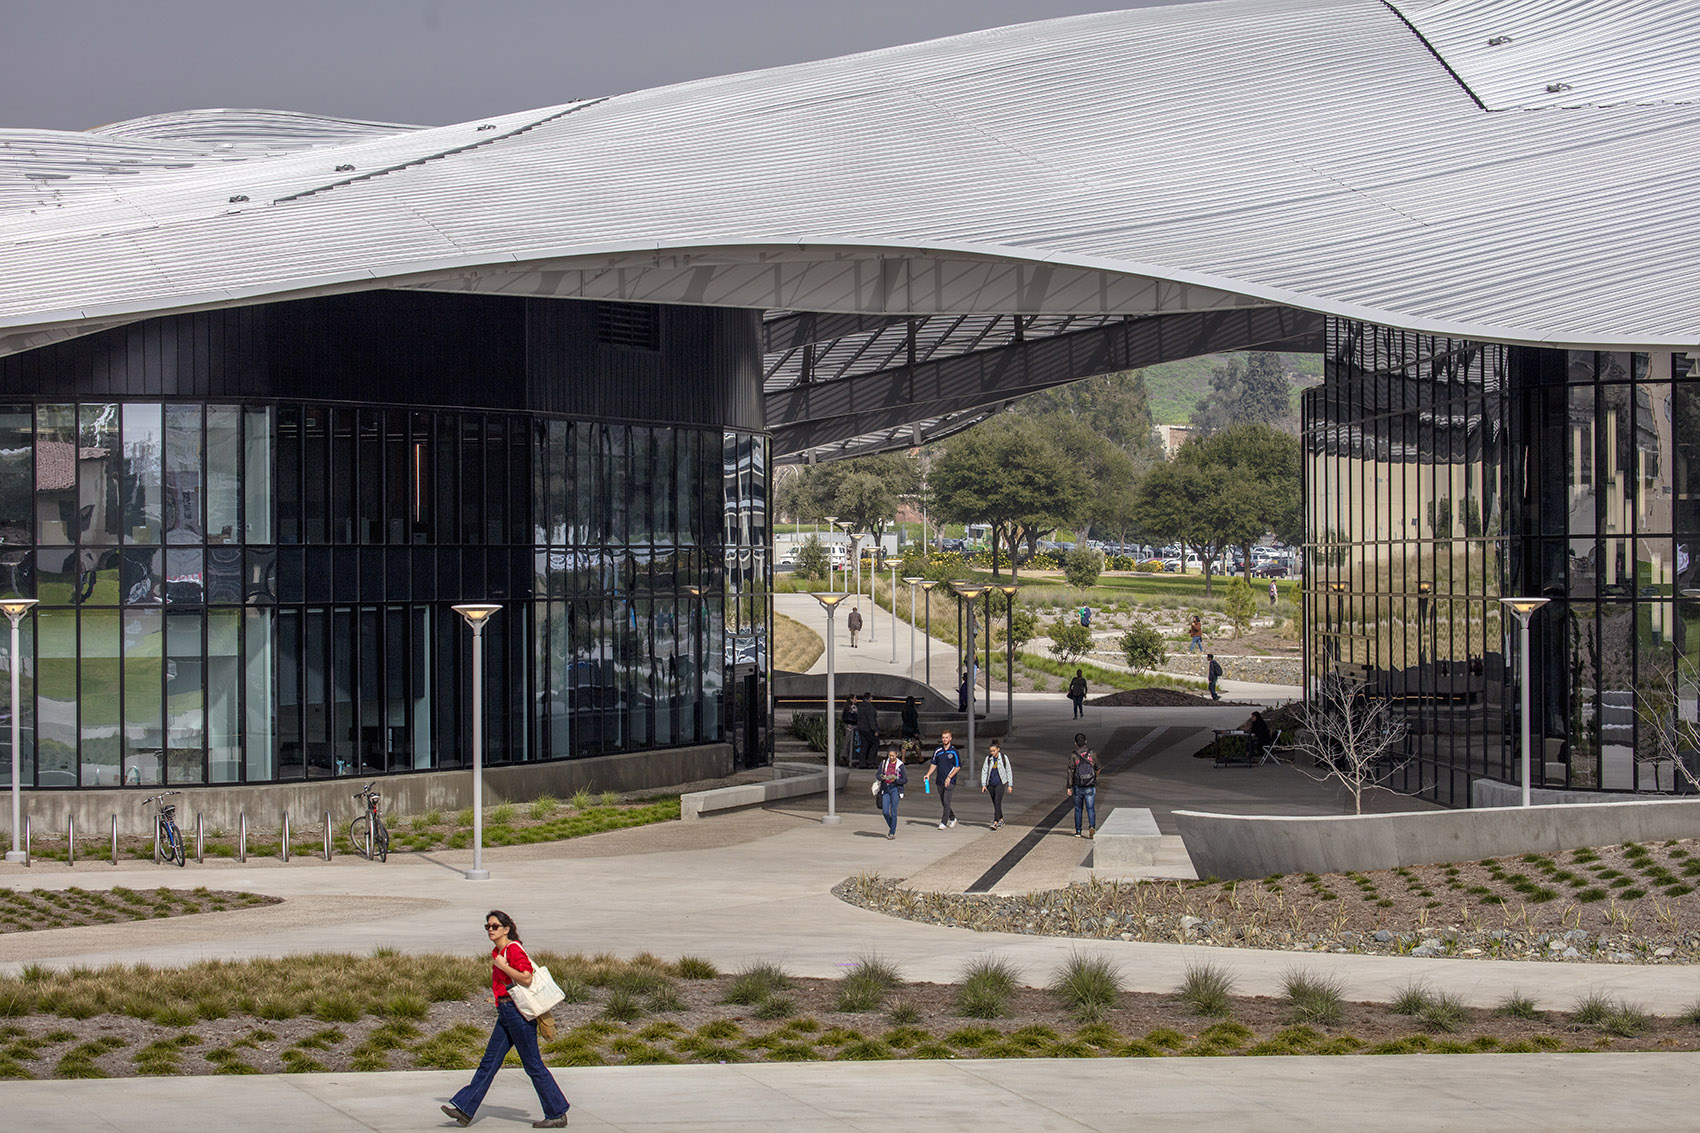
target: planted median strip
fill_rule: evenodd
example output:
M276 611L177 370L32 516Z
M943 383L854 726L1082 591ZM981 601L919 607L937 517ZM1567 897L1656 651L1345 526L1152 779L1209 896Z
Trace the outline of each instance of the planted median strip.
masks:
M725 974L705 960L563 956L537 950L568 996L557 1012L558 1034L541 1048L551 1066L782 1061L1061 1057L1065 1058L1700 1049L1700 1006L1675 1019L1651 1017L1639 1005L1600 995L1587 995L1566 1012L1544 1012L1518 993L1491 1009L1471 1008L1445 989L1413 984L1392 1004L1349 1003L1330 980L1293 970L1278 997L1240 997L1230 972L1207 964L1196 967L1169 993L1128 993L1113 962L1078 955L1045 973L1028 973L994 956L967 960L950 984L913 983L888 959L871 955L848 959L839 979L806 979L766 962ZM213 961L178 969L123 965L58 972L35 966L0 982L0 1079L472 1068L481 1053L489 1030L488 965L482 959L379 951L369 955L327 954L247 961Z

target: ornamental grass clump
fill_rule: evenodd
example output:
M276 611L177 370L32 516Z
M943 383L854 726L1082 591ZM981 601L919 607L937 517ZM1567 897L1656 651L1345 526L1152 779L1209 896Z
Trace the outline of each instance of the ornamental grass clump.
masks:
M894 966L875 955L859 957L855 966L840 979L835 1007L837 1011L858 1013L876 1010L882 1006L888 994L903 982Z
M791 990L794 986L794 981L779 965L769 962L758 962L745 967L735 976L728 988L725 1003L754 1007L778 991Z
M1076 1019L1084 1023L1097 1022L1118 1005L1121 991L1120 973L1116 965L1107 959L1074 954L1055 973L1049 991Z
M1282 981L1283 991L1291 1009L1291 1020L1297 1024L1334 1025L1342 1019L1344 986L1339 978L1294 970L1285 974Z
M1225 1018L1232 1014L1233 977L1225 968L1209 963L1188 964L1184 971L1182 984L1176 990L1175 997L1197 1014L1208 1017Z
M1018 972L1005 961L987 958L982 958L972 962L963 969L960 977L956 1005L958 1013L968 1018L991 1019L1006 1017L1009 1013L1009 1005L1018 985Z
M1528 1020L1538 1020L1544 1018L1544 1012L1539 1010L1533 998L1517 990L1513 990L1500 1000L1494 1009L1496 1014L1507 1017Z
M1469 1011L1459 998L1449 993L1441 992L1434 995L1428 1003L1415 1013L1417 1021L1427 1030L1442 1033L1454 1033L1462 1028L1469 1020Z

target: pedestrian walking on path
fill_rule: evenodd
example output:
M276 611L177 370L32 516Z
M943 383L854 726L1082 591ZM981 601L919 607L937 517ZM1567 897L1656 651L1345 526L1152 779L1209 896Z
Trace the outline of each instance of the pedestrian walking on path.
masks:
M1068 687L1067 695L1073 704L1073 718L1082 718L1084 714L1083 707L1084 700L1088 692L1088 687L1082 669L1078 668Z
M994 816L991 829L1000 829L1004 822L1002 800L1005 793L1013 791L1013 775L1011 765L998 742L993 741L988 747L981 771L982 793L989 793L994 809Z
M1277 605L1279 596L1277 583L1272 579L1269 584L1268 590L1270 606L1273 607Z
M956 826L957 819L950 803L961 768L961 758L953 742L952 734L948 731L941 733L940 744L933 755L929 772L937 786L941 807L940 829Z
M898 805L903 796L903 788L907 782L906 767L900 753L896 748L891 748L876 771L876 788L880 794L879 800L882 813L888 825L887 840L895 839L897 823Z
M958 699L958 712L967 712L969 683L966 670L961 670L959 674Z
M1075 837L1081 837L1083 810L1086 820L1087 838L1095 838L1095 796L1099 767L1096 755L1090 750L1084 732L1075 735L1075 749L1070 758L1068 776L1068 792L1073 802Z
M544 1118L531 1124L536 1128L567 1127L569 1103L540 1056L537 1038L538 1023L524 1018L509 993L514 983L530 988L534 966L521 943L515 922L507 913L494 909L485 916L485 928L491 941L492 989L497 1018L485 1052L470 1083L441 1108L443 1112L463 1128L471 1122L510 1049L517 1051L543 1108Z
M1219 662L1215 659L1213 654L1207 654L1208 669L1207 667L1208 688L1211 699L1217 701L1221 699L1218 687L1218 682L1225 672Z
M1203 630L1200 616L1196 614L1191 617L1188 629L1190 639L1189 652L1204 652L1202 641Z
M858 608L853 608L848 615L846 622L846 627L849 633L851 649L857 648L857 641L859 633L863 627L863 619Z

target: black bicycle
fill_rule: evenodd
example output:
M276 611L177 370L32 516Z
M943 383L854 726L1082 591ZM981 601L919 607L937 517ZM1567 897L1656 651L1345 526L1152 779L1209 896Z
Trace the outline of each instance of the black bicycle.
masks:
M375 781L369 783L352 797L362 800L363 814L350 822L349 833L351 842L356 850L369 860L386 861L390 837L380 813L381 794L374 790Z
M156 804L155 814L156 838L159 854L166 863L174 863L181 868L186 864L186 854L183 839L175 820L176 806L163 801L166 797L182 793L178 791L166 791L144 799L140 805Z

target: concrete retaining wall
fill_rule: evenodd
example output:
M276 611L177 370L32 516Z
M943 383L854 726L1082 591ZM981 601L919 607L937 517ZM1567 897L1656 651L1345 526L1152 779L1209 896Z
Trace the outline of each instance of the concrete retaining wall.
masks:
M1542 788L1532 788L1531 800L1534 805L1574 805L1631 801L1634 797L1621 792L1574 791ZM1482 778L1471 781L1471 804L1472 808L1513 807L1520 806L1521 787L1517 784ZM1678 795L1693 796L1693 791L1675 791L1670 798ZM1668 770L1663 773L1667 782L1672 776Z
M687 821L700 819L705 815L742 809L784 799L824 794L826 790L826 772L824 766L820 770L788 775L774 779L685 794L681 796L681 818ZM850 772L840 765L835 772L838 810L843 811ZM866 799L853 799L859 803Z
M1700 800L1647 799L1622 802L1399 813L1355 816L1241 816L1176 810L1173 814L1191 860L1201 878L1239 879L1291 873L1362 871L1656 840L1692 837L1700 825Z
M731 775L734 765L731 745L715 744L681 748L486 768L483 776L486 807L504 801L526 801L547 793L565 799L579 790L628 792L664 789L673 785ZM204 814L207 828L235 831L239 813L246 812L250 829L276 829L286 809L296 830L320 823L328 809L334 822L345 823L359 813L353 795L366 779L333 779L292 783L189 787L170 800L178 805L179 825L192 831L197 813ZM80 839L107 835L112 814L118 814L120 833L150 833L153 812L139 803L162 787L85 790L25 790L22 804L36 835L63 834L67 813L75 813ZM451 812L472 805L472 772L459 769L376 776L386 814L418 814L434 809ZM0 822L10 838L10 810L0 791Z

